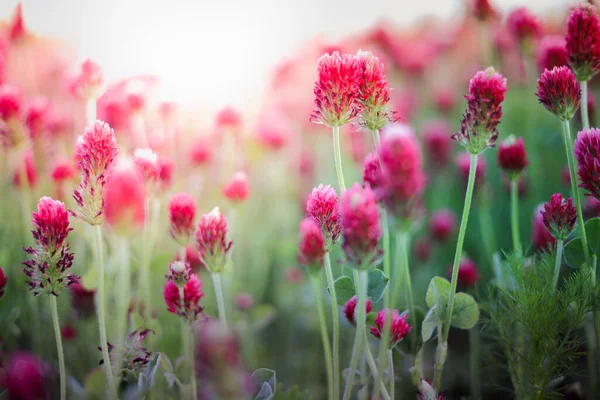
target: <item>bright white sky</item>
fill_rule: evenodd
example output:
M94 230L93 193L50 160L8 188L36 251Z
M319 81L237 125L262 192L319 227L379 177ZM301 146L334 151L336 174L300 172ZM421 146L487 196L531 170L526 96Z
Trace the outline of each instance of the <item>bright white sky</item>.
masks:
M382 17L405 24L410 23L421 16L434 14L447 19L460 14L464 0L176 0L22 0L26 25L33 31L68 41L77 49L81 58L92 58L104 67L106 77L111 80L139 73L151 73L162 77L168 97L188 104L216 108L228 103L239 105L250 102L263 85L271 67L284 56L291 54L303 42L321 33L332 38L367 27ZM553 9L577 2L570 0L497 0L493 3L504 10L523 4L536 11L545 12L551 2ZM11 16L18 0L0 0L0 20Z

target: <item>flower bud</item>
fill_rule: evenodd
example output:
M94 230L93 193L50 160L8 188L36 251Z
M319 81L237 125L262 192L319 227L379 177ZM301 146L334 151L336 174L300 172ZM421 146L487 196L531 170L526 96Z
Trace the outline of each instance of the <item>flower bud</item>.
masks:
M562 121L568 121L572 119L580 104L580 99L581 95L580 86L571 70L565 66L560 67L554 67L551 71L545 70L537 81L537 90L536 95L540 104Z
M560 193L556 193L551 196L550 202L544 204L543 209L541 213L543 217L543 221L546 228L556 240L565 240L573 230L577 219L576 210L572 203L572 199L569 198L565 201Z
M203 215L197 229L196 234L197 247L204 264L208 270L214 273L220 272L227 263L233 243L232 241L227 241L227 221L218 208L216 208L208 214Z
M497 156L499 167L512 177L517 176L523 171L528 164L527 155L524 144L523 138L518 138L518 139L511 135L505 140L500 143L498 150Z
M357 297L353 296L344 306L344 313L348 321L353 325L355 325L355 311L358 301ZM367 298L366 300L365 307L366 314L371 313L372 307L371 300Z
M397 309L392 311L390 330L390 340L389 344L384 344L390 348L392 348L409 334L412 328L407 322L407 313L400 315ZM371 326L369 327L372 334L379 339L381 339L383 335L386 320L390 311L388 308L385 308L379 311L375 320L375 326Z
M192 196L186 193L180 193L173 196L169 204L170 232L171 236L182 246L186 245L189 241L189 239L194 232L194 220L196 212L196 205Z

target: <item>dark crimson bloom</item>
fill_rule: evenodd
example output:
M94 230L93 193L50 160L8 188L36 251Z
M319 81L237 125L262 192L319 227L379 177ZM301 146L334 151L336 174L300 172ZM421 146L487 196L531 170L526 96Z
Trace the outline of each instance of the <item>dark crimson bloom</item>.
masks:
M450 209L440 209L433 213L430 219L430 230L433 237L440 242L444 242L450 239L456 228L456 216L454 212Z
M72 307L79 315L84 316L92 316L95 312L95 290L88 290L83 287L80 283L75 283L70 286L72 301Z
M227 221L221 212L216 208L209 213L202 216L196 232L197 247L201 256L203 262L207 269L214 273L220 272L228 261L229 255L233 242L227 240Z
M326 242L326 247L329 248L337 243L341 232L339 210L339 201L336 192L328 185L326 186L321 185L313 189L306 202L306 213L318 223L321 228L323 236Z
M480 276L478 271L477 266L473 261L467 258L463 258L459 265L459 269L457 279L458 288L459 287L463 289L471 288L475 286L479 280ZM451 277L453 272L453 265L450 265L448 276Z
M594 128L588 130L584 128L578 135L574 147L575 155L578 162L578 174L581 181L580 187L585 189L589 195L593 196L600 201L600 164L598 160L600 159L600 129Z
M30 353L21 352L12 354L7 361L3 363L4 370L4 374L0 375L0 384L6 391L7 399L24 400L47 400L50 389L46 383L45 370L41 360L35 355Z
M116 165L110 172L110 178L106 187L105 196L105 206L104 213L108 224L119 234L125 234L140 229L144 226L146 214L146 200L147 196L145 188L135 167L129 160L123 160Z
M358 96L358 101L362 107L361 114L361 124L371 130L378 130L384 127L387 123L393 119L393 113L388 110L388 105L390 98L388 85L384 70L383 63L376 57L372 53L359 50L356 56L361 72L361 77Z
M568 66L568 54L566 49L566 45L564 37L560 35L548 35L541 40L537 48L537 65L540 73L547 69L551 70L555 67Z
M240 203L244 201L248 198L250 190L249 185L248 177L245 172L239 171L234 173L228 183L224 186L223 191L224 196L230 200L234 202Z
M581 94L580 86L570 68L565 66L560 67L555 67L551 70L545 70L538 80L536 95L540 103L549 111L563 121L567 121L571 119L579 107Z
M344 313L348 321L353 325L355 324L355 311L358 301L356 296L353 296L344 306ZM367 298L365 303L366 313L367 314L372 311L372 307L371 300Z
M507 173L512 176L520 174L528 164L527 155L524 144L523 138L518 138L518 139L511 135L499 145L497 156L499 166Z
M363 188L356 182L353 187L343 193L340 204L340 218L343 236L343 247L347 260L351 262L355 268L360 268L364 269L369 267L376 257L378 253L378 242L382 233L376 195L370 188Z
M102 69L98 64L87 58L82 64L78 75L73 80L71 87L72 92L83 99L95 99L99 98L102 92L104 83L104 78Z
M550 246L555 244L555 240L551 233L547 230L544 221L544 217L542 213L545 206L541 205L535 209L532 224L532 243L533 247L537 250L544 249Z
M409 334L412 328L407 322L407 313L400 315L398 310L392 310L390 333L390 341L388 346L392 348L405 337ZM379 339L381 339L383 333L386 320L390 311L388 308L383 308L377 315L375 322L375 326L371 326L369 327L372 334Z
M76 339L77 337L77 332L73 325L67 324L68 325L63 325L61 328L61 334L62 338L66 341L72 341Z
M184 287L185 285L190 279L192 271L190 266L187 262L181 261L173 261L169 266L168 274L165 276L168 280L174 283L179 287Z
M571 197L565 200L560 193L556 193L551 196L549 203L545 203L541 212L544 224L546 228L556 240L563 240L567 238L574 228L577 219L576 210L572 203Z
M310 117L311 122L326 125L330 127L341 126L353 120L361 112L361 107L356 100L359 94L362 72L359 62L354 56L347 54L341 55L335 50L332 54L323 54L318 61L318 78L315 84L314 92L315 96L315 108Z
M299 263L308 268L314 269L319 271L323 264L323 258L326 252L325 240L321 228L315 220L309 217L307 217L301 221L299 229L300 233L300 241L298 245L298 259Z
M498 132L497 128L502 116L502 104L507 88L507 83L505 78L491 67L483 71L478 71L470 81L469 86L469 94L465 96L467 103L467 108L461 122L461 127L460 131L451 137L457 141L470 153L477 154L489 147L494 147L498 136Z
M4 273L4 272L0 266L0 298L2 298L4 294L5 288L7 284L7 278Z
M90 127L86 128L84 134L78 140L75 156L82 174L80 185L75 191L73 196L78 205L78 212L72 212L74 216L92 225L101 224L103 220L105 192L109 174L118 153L114 132L106 123L98 120Z
M172 197L169 203L170 235L179 243L184 246L188 243L190 238L194 231L194 220L196 212L196 206L194 198L190 195L186 193L178 193Z
M32 222L34 226L33 237L36 243L34 247L24 248L25 252L33 258L24 262L24 272L29 278L28 285L36 296L42 293L57 296L66 287L78 282L79 277L66 273L73 263L73 254L69 252L69 245L65 243L68 233L73 229L69 227L69 215L63 203L43 196L38 203L38 211L33 213Z
M598 17L596 8L592 5L585 3L579 5L571 11L567 20L566 48L568 53L569 64L575 75L578 81L583 82L587 81L597 73L600 68L600 23Z
M533 39L537 37L541 34L542 30L541 20L527 8L523 7L520 7L510 12L507 18L507 26L509 30L519 41L521 43L527 40Z
M204 295L202 291L202 283L196 274L189 274L189 279L182 288L173 281L169 279L165 284L164 289L164 298L169 312L176 314L192 321L196 319L198 315L205 309L198 303Z
M368 153L364 161L363 172L363 181L365 186L367 186L376 191L381 184L382 177L381 168L381 164L377 153Z
M468 181L469 174L470 168L470 154L466 153L459 153L456 158L456 163L461 181L466 185ZM482 157L478 157L475 174L476 174L475 183L476 186L481 186L484 182L486 169L486 165L485 161Z
M422 134L423 142L429 164L437 168L443 168L448 165L451 153L451 140L452 132L450 127L444 120L439 120L437 121L429 121L424 123L422 129Z

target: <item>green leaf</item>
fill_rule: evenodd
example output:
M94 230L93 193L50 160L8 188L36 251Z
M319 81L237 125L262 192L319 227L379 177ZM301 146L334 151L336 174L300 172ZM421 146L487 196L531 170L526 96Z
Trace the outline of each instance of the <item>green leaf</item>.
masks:
M372 302L378 302L382 298L384 294L389 281L389 279L381 270L377 269L372 269L368 274L368 282L367 297L371 298Z
M83 276L81 282L84 287L85 288L89 290L93 290L97 289L98 283L98 279L97 268L90 268Z
M371 312L367 314L366 325L369 326L375 326L375 320L377 316L377 312Z
M429 308L433 308L436 304L438 306L437 311L438 316L443 319L444 317L447 303L448 295L451 285L449 281L441 277L435 276L430 282L426 295L426 302Z
M104 395L106 387L106 380L103 368L96 368L85 377L84 386L89 399L99 399L104 398Z
M276 374L274 370L263 368L261 368L254 371L251 376L252 381L257 389L254 395L254 400L271 400L274 398L277 384L276 378Z
M346 276L342 276L337 279L334 283L336 294L337 301L339 305L343 305L355 295L354 281L350 277ZM331 293L328 287L328 291L331 295Z
M479 308L477 303L473 297L465 293L460 292L456 294L454 304L451 321L451 326L462 329L471 329L477 322L479 318Z
M434 305L428 312L425 317L422 323L421 329L421 333L423 342L427 342L432 336L434 331L437 326L438 322L437 313L436 314L437 305Z
M589 247L592 253L597 255L600 254L600 218L596 217L589 220L585 222L585 229L587 237Z
M564 258L566 263L572 268L578 268L586 262L582 243L581 238L574 238L565 245L564 250Z

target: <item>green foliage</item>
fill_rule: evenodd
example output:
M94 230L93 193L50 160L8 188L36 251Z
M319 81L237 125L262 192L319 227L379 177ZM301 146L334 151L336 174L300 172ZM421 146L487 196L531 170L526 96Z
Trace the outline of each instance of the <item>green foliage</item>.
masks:
M379 269L372 269L368 275L368 281L367 296L374 302L380 301L383 296L389 281L389 278ZM336 288L337 291L337 285Z
M564 258L566 263L572 268L578 268L582 266L586 262L581 238L578 237L573 239L566 244L564 248Z
M462 329L469 329L476 325L479 318L479 308L474 298L468 294L464 293L456 293L450 322L451 326ZM432 324L431 320L435 317L431 313L431 309L435 308L436 324L438 319L442 321L445 319L448 300L451 284L448 280L436 276L431 281L426 294L426 304L430 307L430 311L425 318L428 324ZM429 325L422 328L428 330L422 333L423 340L426 341L431 337L432 329Z
M421 330L421 334L423 342L427 342L433 335L434 331L438 324L437 309L437 305L434 305L428 312L425 317L422 323Z
M345 276L341 276L341 277L334 281L335 288L337 301L339 305L343 305L355 295L355 288L353 280L349 277ZM328 290L329 294L331 295L329 288Z
M462 329L470 329L475 326L475 325L479 319L479 308L476 301L471 295L464 293L457 293L455 297L455 301L452 313L451 326Z

